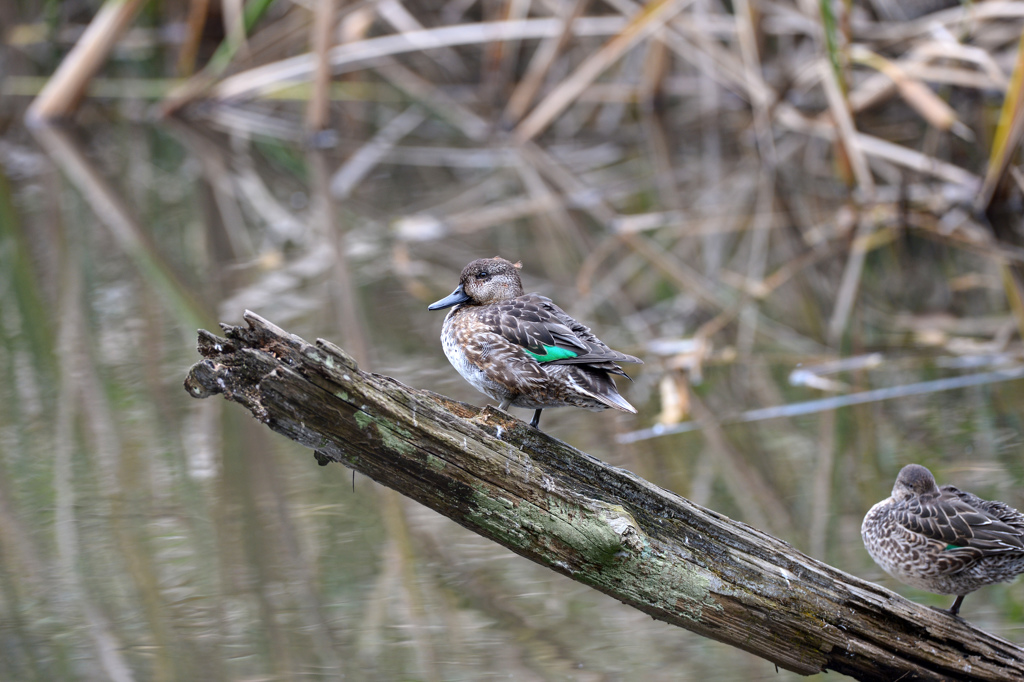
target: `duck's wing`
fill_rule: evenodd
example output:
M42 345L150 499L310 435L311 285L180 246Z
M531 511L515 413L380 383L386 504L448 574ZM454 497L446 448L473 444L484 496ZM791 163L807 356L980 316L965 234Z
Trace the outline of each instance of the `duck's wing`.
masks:
M503 334L494 306L470 306L456 311L457 317L450 332L462 358L468 365L483 373L487 381L500 385L511 395L529 393L551 379L542 367L518 344ZM462 367L456 365L461 373L469 379Z
M982 550L986 554L1000 553L1009 551L1024 552L1024 514L1002 502L985 500L971 493L959 489L951 485L940 487L940 499L955 500L972 511L973 515L966 517L971 533L965 544Z
M1024 551L1024 526L1012 526L986 508L986 501L947 485L942 487L938 494L925 495L899 504L894 512L895 519L907 529L929 539L945 543L943 555L950 563L950 573L963 569L983 557L1012 551L1019 552ZM1016 511L1000 503L995 503L1009 510Z
M536 294L527 294L490 308L493 316L491 323L498 327L503 336L521 346L540 363L590 365L596 368L623 374L614 362L642 363L641 359L613 350L602 342L584 325L575 320L547 298Z

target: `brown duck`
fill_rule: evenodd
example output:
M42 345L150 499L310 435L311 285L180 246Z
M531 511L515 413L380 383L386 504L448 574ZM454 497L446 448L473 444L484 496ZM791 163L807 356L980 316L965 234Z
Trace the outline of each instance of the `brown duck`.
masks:
M909 464L900 471L890 497L874 505L864 518L861 531L865 546L871 556L885 571L908 585L939 594L958 596L949 611L956 616L966 594L993 583L1010 581L1024 571L1024 514L1001 502L985 500L950 485L938 487L930 470L918 464Z
M444 321L441 338L445 354L456 369L475 388L499 402L500 409L507 410L509 406L536 409L531 426L538 428L542 409L566 406L573 406L595 411L610 408L632 413L637 411L618 393L611 374L628 376L616 363L643 363L640 359L611 349L594 335L588 328L571 317L549 299L536 293L524 294L519 274L520 264L497 257L474 260L462 270L459 284L453 293L429 306L430 311L452 307Z

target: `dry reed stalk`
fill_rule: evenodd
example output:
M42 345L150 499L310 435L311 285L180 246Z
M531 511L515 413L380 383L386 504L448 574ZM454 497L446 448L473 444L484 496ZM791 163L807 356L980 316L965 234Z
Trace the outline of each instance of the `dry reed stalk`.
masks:
M236 52L245 45L247 32L245 24L243 0L222 0L222 17L226 43L231 46L231 52Z
M862 148L858 142L856 129L846 98L841 89L833 70L825 60L821 60L819 66L821 79L828 102L837 138L840 142L849 160L858 185L866 201L870 202L874 197L875 185Z
M312 90L306 113L306 128L308 132L314 133L325 129L329 122L329 106L330 102L329 91L332 76L329 61L329 51L332 45L335 14L335 0L318 0L315 11L315 18L311 27L313 52L316 61L312 84Z
M980 64L981 71L953 66L946 64L935 66L930 65L923 59L914 56L904 57L892 62L904 80L909 79L978 90L1007 90L1007 79L1000 73L992 74L989 69ZM876 73L861 81L850 93L848 99L852 112L857 113L877 105L890 98L897 90L897 83L885 73Z
M976 192L982 180L977 176L959 167L900 145L863 133L856 133L855 138L858 147L864 154L884 159L905 167L960 186L966 191Z
M127 27L143 4L145 0L106 0L75 46L64 59L43 90L28 109L25 118L27 123L36 124L70 116L83 96L90 81L102 66L107 56L120 36Z
M160 104L159 113L165 117L171 116L193 101L203 96L208 96L209 90L228 68L242 68L245 61L257 61L283 51L291 51L293 40L308 40L309 31L306 26L309 13L303 10L289 12L250 39L243 40L246 48L243 56L237 50L243 44L232 42L229 38L223 41L200 72L195 74L168 94ZM253 0L245 9L243 15L245 31L252 27L270 7L273 0Z
M941 85L950 85L967 89L990 90L1006 90L1007 84L1005 77L993 78L990 73L945 66L908 65L904 70L908 77L921 81L927 81Z
M502 115L502 121L506 126L511 127L518 123L533 101L557 57L565 48L572 36L573 23L582 15L590 0L572 0L572 5L563 18L563 28L557 36L544 39L532 58L525 74L515 88Z
M556 19L529 19L524 21L476 23L435 28L378 37L336 46L331 51L331 64L335 75L370 64L381 58L423 50L454 46L487 44L497 40L556 37L562 29L563 22ZM307 53L250 69L223 79L212 89L211 98L222 100L231 100L259 97L297 81L306 81L311 77L314 62L311 54ZM581 37L614 35L626 27L626 21L619 17L582 17L571 27L575 36Z
M858 39L867 35L873 41L879 44L891 44L914 39L930 34L939 26L955 34L984 34L986 22L996 25L1012 20L1024 18L1024 5L1017 0L994 0L986 2L970 4L939 11L909 22L875 22L865 23L853 22L854 37Z
M910 51L910 55L923 62L935 61L944 64L955 61L973 64L992 81L1002 83L1001 88L1006 89L1008 82L1007 77L988 50L975 46L965 45L959 42L952 36L947 34L942 36L942 40L930 40L918 44Z
M680 11L693 0L654 0L618 34L614 36L600 49L589 57L566 79L532 110L515 129L514 136L521 142L532 139L550 125L552 121L574 101L582 91L628 50L653 33L674 15Z
M862 155L876 157L959 186L961 191L975 194L982 182L980 177L958 166L868 134L852 131L851 138ZM836 139L837 129L821 121L809 120L788 104L780 103L774 109L775 121L788 129L808 135L831 141Z
M182 76L189 76L194 73L196 56L199 48L209 8L210 0L189 0L189 7L186 22L186 36L180 50L177 65L177 73Z
M246 68L252 65L279 59L302 49L310 49L310 24L315 16L314 7L293 6L282 16L264 24L258 24L262 15L257 12L263 4L263 10L267 11L274 6L275 0L250 0L246 7L248 29L250 33L246 38L244 51L232 51L232 46L225 42L221 44L204 68L218 76ZM346 14L342 9L337 9L335 21ZM249 4L256 8L250 11Z
M423 25L399 0L381 0L375 4L375 12L399 33L406 33L426 30ZM449 47L445 47L435 50L425 51L424 54L432 58L455 79L469 79L471 71L462 58L455 50Z
M522 40L513 37L507 40L495 41L483 47L483 63L479 98L483 101L499 100L503 97L509 83L513 77L513 71L517 62ZM500 21L524 21L528 16L531 4L531 0L496 0L493 4L498 11L497 15Z
M672 257L659 245L652 243L640 234L617 233L617 239L639 255L683 289L718 307L729 307L736 298L719 284L709 280L679 260ZM529 143L522 146L520 151L547 179L573 202L578 204L596 220L612 230L618 218L617 212L571 172L553 159L535 144Z
M949 105L922 83L909 77L906 71L893 62L860 46L853 46L850 51L852 61L864 64L881 72L893 82L902 98L933 126L944 131L956 130L959 122L956 114ZM963 123L958 128L964 129Z

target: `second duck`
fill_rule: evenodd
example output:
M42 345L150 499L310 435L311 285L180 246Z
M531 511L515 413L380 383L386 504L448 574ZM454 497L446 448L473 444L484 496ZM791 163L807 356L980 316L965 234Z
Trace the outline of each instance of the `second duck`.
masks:
M594 335L589 328L572 318L549 299L536 293L524 294L518 270L521 266L499 257L474 260L463 269L458 286L453 293L429 306L430 311L452 307L444 321L441 338L445 354L451 363L472 386L499 402L499 409L506 410L511 406L536 410L530 425L538 429L542 409L566 406L573 406L596 411L611 408L633 413L637 410L618 393L611 374L627 376L617 363L643 363L640 359L611 349Z
M999 501L989 501L950 485L939 487L930 471L919 464L907 464L899 473L890 497L873 506L864 518L861 531L865 546L872 558L887 572L908 585L940 594L958 595L948 612L956 616L966 595L986 585L1012 580L1024 571L1024 514Z

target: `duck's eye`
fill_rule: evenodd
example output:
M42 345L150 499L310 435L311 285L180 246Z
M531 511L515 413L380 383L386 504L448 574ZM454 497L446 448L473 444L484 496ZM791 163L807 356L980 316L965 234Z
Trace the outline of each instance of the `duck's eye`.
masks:
M476 273L475 277L479 280L486 279L490 276L489 275L486 271L481 271L477 273Z

